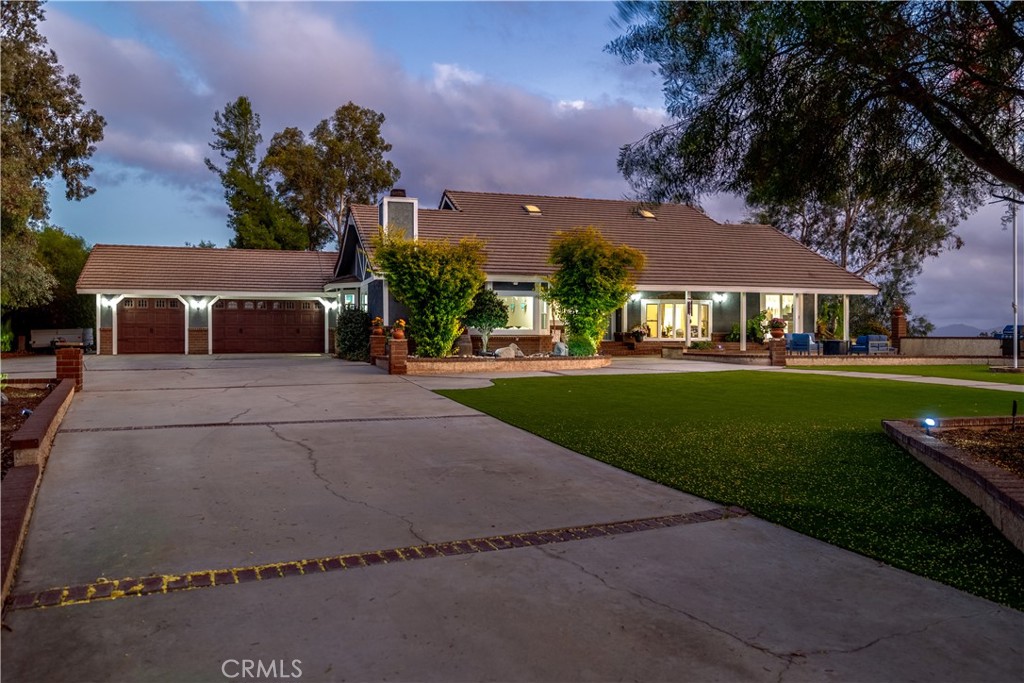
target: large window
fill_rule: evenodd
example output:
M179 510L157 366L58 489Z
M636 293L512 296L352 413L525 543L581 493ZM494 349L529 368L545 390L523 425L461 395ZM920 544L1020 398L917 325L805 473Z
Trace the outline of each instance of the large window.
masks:
M710 340L711 330L711 302L702 300L679 300L667 301L643 301L644 321L651 331L651 336L655 338L674 340L684 340L687 336L687 324L689 328L689 339L694 340Z
M780 317L787 321L787 331L791 332L795 332L794 322L795 318L794 313L794 295L790 294L764 294L764 306L763 310L768 310L770 317Z
M509 312L509 321L506 329L514 329L518 330L525 329L532 330L534 325L534 313L535 297L528 295L499 295L499 297L504 303Z

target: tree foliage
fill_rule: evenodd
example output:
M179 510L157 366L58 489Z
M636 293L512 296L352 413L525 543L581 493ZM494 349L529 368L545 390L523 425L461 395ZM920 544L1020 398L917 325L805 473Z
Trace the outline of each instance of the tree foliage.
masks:
M635 287L635 275L644 268L645 257L642 252L626 245L613 245L593 226L557 233L551 245L550 261L558 268L550 278L546 297L556 304L560 316L567 326L569 355L594 355L608 325L610 314L625 304Z
M258 148L262 141L260 130L260 117L247 97L241 95L233 102L228 103L222 112L218 111L214 113L214 141L209 144L225 162L224 168L219 167L209 158L205 159L206 166L220 178L229 210L229 226L236 233L228 245L236 248L301 250L309 247L309 241L298 219L273 193L265 171L257 163Z
M345 209L351 203L374 203L382 192L393 186L400 176L400 171L383 156L393 148L380 134L385 115L349 102L337 109L331 117L320 122L308 137L299 129L292 127L274 135L262 166L277 176L276 188L278 195L303 222L312 248L320 248L333 237L340 241Z
M96 144L103 139L104 118L92 109L86 110L78 77L73 74L66 75L54 51L47 48L47 40L38 32L38 23L44 20L42 2L3 0L0 42L4 65L0 73L0 89L2 93L2 120L0 154L3 160L3 181L0 185L3 230L24 229L29 221L42 221L49 215L46 182L59 174L66 186L66 199L80 200L96 191L86 183L93 168L86 162L94 154Z
M480 289L473 301L473 305L463 319L463 324L476 329L481 333L482 341L482 351L487 351L489 337L494 330L508 326L509 312L503 300L491 289Z
M419 355L426 357L444 357L449 355L461 329L461 323L472 306L475 296L485 283L484 263L486 259L483 242L475 239L465 239L456 244L445 241L407 239L400 231L386 231L382 229L374 240L374 264L378 273L387 279L389 289L396 299L410 309L409 333Z
M13 312L12 316L15 327L22 332L34 328L56 328L93 327L95 323L95 302L93 297L77 294L77 281L88 257L90 249L83 238L68 233L60 227L47 226L40 230L31 230L31 237L34 242L35 259L53 280L49 298L45 301L37 299L32 303Z
M37 256L37 232L32 230L4 232L2 239L2 258L0 258L0 303L5 313L18 309L45 305L52 300L57 281Z
M692 200L707 192L757 193L777 204L789 204L811 196L828 197L847 188L846 163L855 148L868 169L876 157L884 170L896 159L903 179L921 177L970 202L982 190L1000 186L1024 191L1024 168L1011 151L1023 134L1020 99L1024 96L1024 3L987 1L978 3L812 2L619 3L626 32L607 47L627 61L659 64L669 113L677 122L622 150L619 167L652 199ZM874 187L884 187L885 177L876 177Z

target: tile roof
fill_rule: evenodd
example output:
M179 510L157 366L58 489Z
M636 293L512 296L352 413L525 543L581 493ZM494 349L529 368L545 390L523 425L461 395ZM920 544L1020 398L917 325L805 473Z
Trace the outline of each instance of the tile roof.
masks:
M550 245L556 231L590 225L597 227L610 241L636 247L647 255L647 266L637 279L642 289L675 289L753 291L792 291L875 294L875 286L838 266L770 226L749 224L720 224L691 206L672 204L649 207L656 219L640 217L636 201L471 192L446 190L441 205L451 204L455 209L419 209L418 235L422 238L455 240L473 235L485 240L488 258L485 268L489 275L549 275L554 271L548 260ZM371 239L377 228L378 212L375 206L358 205L351 208L361 243L372 261ZM532 205L540 209L540 215L531 215L523 206Z
M334 252L291 251L114 245L98 244L93 247L77 283L78 293L122 293L175 292L197 294L215 294L220 292L291 293L322 291L324 284L332 279L338 254Z

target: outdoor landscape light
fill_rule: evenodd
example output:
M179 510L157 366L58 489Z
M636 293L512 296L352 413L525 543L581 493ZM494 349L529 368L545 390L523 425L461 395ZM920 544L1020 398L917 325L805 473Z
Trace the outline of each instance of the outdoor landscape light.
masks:
M923 420L923 424L927 435L930 435L930 429L937 426L937 421L933 418L928 417Z

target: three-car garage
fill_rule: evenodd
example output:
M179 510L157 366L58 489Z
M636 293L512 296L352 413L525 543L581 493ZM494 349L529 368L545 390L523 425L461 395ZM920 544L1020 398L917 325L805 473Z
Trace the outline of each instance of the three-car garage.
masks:
M78 281L78 292L96 296L98 354L328 353L332 348L334 310L338 307L338 292L330 290L338 253L112 245L95 245Z

